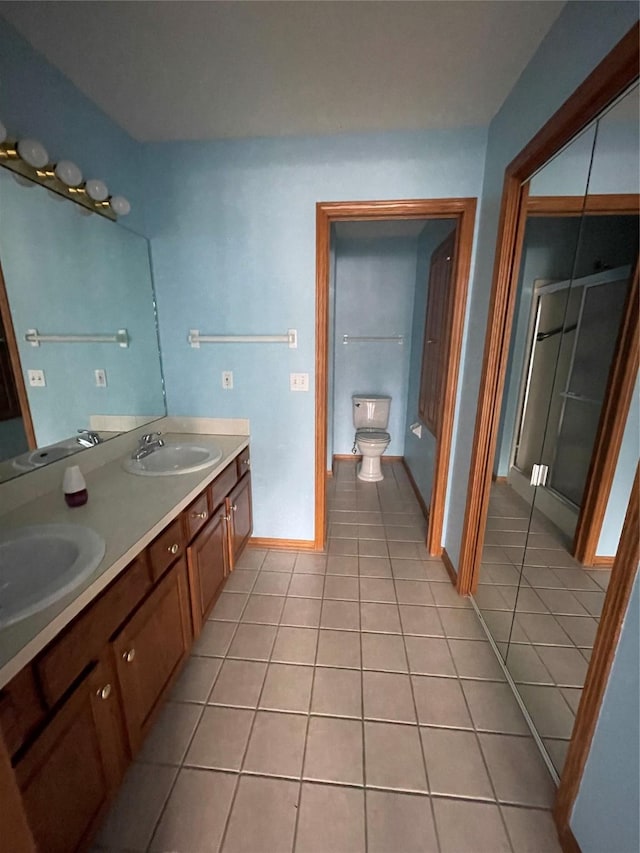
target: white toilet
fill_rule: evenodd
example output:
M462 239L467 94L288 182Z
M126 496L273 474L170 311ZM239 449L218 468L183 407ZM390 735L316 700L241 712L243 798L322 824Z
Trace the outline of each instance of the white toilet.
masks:
M391 399L389 396L375 395L361 396L353 394L352 399L353 423L356 430L354 446L362 456L362 462L358 465L357 476L361 481L376 482L384 479L381 469L381 457L390 443L390 436L386 429L388 425Z

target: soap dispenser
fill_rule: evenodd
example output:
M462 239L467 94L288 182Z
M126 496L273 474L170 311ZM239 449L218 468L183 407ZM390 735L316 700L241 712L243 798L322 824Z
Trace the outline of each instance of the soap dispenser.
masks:
M68 467L65 471L63 481L63 490L66 502L69 507L76 507L84 505L88 499L88 493L85 480L78 465Z

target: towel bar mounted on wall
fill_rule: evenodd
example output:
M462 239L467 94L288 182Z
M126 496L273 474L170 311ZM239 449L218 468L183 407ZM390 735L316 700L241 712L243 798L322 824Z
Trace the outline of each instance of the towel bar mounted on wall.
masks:
M356 336L345 334L343 336L343 344L347 344L355 342L394 342L402 345L404 342L404 335L390 336Z
M290 348L297 348L297 330L293 329L289 329L286 334L282 335L203 335L197 330L189 330L188 341L192 348L199 348L201 343L287 343Z
M126 329L120 329L114 334L45 334L39 333L37 329L28 329L25 335L25 341L37 348L42 343L116 343L121 347L125 348L129 346L129 337Z

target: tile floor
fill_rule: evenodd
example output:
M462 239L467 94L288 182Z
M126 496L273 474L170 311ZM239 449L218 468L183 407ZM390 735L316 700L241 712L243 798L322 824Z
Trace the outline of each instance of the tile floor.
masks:
M494 483L492 487L479 587L475 599L498 646L555 767L561 773L568 746L610 575L606 570L586 570L569 554L564 537L543 514L534 509L529 533L530 506L507 485Z
M128 774L122 790L97 839L96 850L250 853L418 853L559 853L550 811L555 789L469 602L457 596L440 561L428 559L424 547L424 523L402 466L385 464L385 479L379 485L356 482L354 463L340 463L329 487L330 537L326 555L248 549L226 586L163 713Z

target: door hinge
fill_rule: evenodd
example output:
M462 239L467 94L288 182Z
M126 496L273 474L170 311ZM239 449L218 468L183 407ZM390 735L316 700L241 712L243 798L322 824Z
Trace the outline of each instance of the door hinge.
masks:
M545 486L547 481L548 473L549 469L547 465L541 464L534 464L532 467L532 471L530 481L531 486Z

